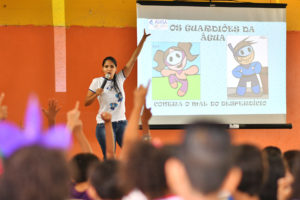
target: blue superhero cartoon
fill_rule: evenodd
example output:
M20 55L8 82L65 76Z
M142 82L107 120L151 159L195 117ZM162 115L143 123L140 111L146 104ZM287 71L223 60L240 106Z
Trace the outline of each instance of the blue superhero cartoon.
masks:
M247 41L248 37L238 43L238 44L233 48L230 42L228 46L232 52L235 59L240 65L239 65L232 70L232 72L233 76L240 79L236 89L236 94L240 96L244 96L247 90L247 82L250 82L252 91L255 95L260 93L260 86L259 81L257 75L260 74L261 70L262 67L260 62L253 62L253 61L255 54L253 47L251 45L255 43L251 41Z

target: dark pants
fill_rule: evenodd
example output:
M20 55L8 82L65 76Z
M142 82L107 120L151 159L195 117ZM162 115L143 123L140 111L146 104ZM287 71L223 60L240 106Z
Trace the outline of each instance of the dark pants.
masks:
M112 122L112 126L114 134L114 142L119 144L120 147L122 147L123 136L125 129L127 125L127 120L124 120L120 121ZM105 132L105 128L104 123L99 123L101 124L97 124L96 129L96 136L99 144L100 144L102 151L104 159L106 159L106 143Z

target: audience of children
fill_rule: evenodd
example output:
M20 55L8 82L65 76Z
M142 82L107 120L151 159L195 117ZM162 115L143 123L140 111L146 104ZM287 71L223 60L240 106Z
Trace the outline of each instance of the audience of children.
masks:
M300 154L298 150L285 152L283 155L278 147L267 147L262 150L253 145L245 144L234 146L231 142L230 134L224 126L216 123L202 121L193 123L186 127L182 143L177 145L164 145L156 140L151 140L148 123L151 117L151 110L143 108L148 88L141 86L134 92L134 105L124 134L122 151L119 156L116 155L110 113L102 113L101 117L105 123L107 160L100 161L98 157L92 153L92 149L83 131L83 124L80 118L79 103L77 102L74 109L68 112L66 126L55 126L55 118L60 108L55 100L50 100L47 109L42 109L49 123L50 130L43 134L39 124L41 120L39 114L30 114L34 117L26 118L24 131L6 121L7 115L7 107L3 104L4 94L0 94L0 153L2 160L2 175L0 169L0 200L63 200L68 199L117 200L121 199L128 200L178 200L182 199L191 200L195 199L206 200L231 199L238 200L295 200L300 199ZM74 156L71 160L67 161L65 152L70 145L71 132L80 145L82 152ZM142 122L142 138L139 131L139 122L140 118Z

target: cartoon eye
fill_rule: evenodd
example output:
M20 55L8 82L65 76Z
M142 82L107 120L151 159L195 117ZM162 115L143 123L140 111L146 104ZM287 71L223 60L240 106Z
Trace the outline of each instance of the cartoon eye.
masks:
M172 62L173 61L173 57L169 57L169 61Z
M180 58L180 56L177 52L176 54L176 57L179 58Z
M246 46L242 48L238 51L238 56L243 56L244 57L249 56L249 55L254 53L254 51L252 47L253 46L247 45L249 46Z

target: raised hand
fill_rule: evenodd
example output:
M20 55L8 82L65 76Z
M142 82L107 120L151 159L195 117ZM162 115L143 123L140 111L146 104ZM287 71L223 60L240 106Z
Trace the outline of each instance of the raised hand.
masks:
M151 118L152 117L151 108L146 108L146 104L145 102L143 112L141 117L141 121L144 122L148 122Z
M73 133L75 137L78 141L83 152L93 153L93 151L90 144L88 140L83 132L83 124L79 117L80 117L79 105L79 101L76 101L75 107L67 113L67 126Z
M1 93L0 98L0 120L5 120L7 117L7 106L3 105L2 104L3 100L5 96L5 94L3 93Z
M112 116L111 113L107 112L103 112L102 114L101 112L101 117L104 121L105 129L106 147L106 153L107 159L114 159L116 155L115 154L115 143L113 131L111 120Z
M146 86L146 88L141 85L140 87L135 90L134 95L134 106L129 119L128 124L125 131L123 141L123 149L121 153L121 158L122 160L126 160L128 155L129 155L130 149L138 139L139 137L138 131L139 127L139 122L141 110L143 105L144 105L145 99L150 83L149 81L147 88ZM150 116L144 115L148 117Z
M152 34L147 34L145 28L144 31L143 38L145 38L145 39Z
M50 99L48 102L48 109L46 109L42 108L42 110L44 114L47 118L48 120L49 126L51 126L55 125L55 121L57 113L60 111L61 107L58 106L57 100L53 99Z
M278 179L277 184L278 188L277 189L277 199L280 200L286 200L290 199L291 196L293 191L292 186L294 179L291 173L290 172L286 172L285 176L281 178Z
M152 117L151 108L146 108L146 103L145 101L144 108L141 118L142 126L142 133L143 131L142 139L145 141L149 141L151 140L151 136L149 126L149 121L151 118Z
M146 96L150 83L151 82L149 82L146 88L144 86L140 85L139 88L136 89L134 93L134 96L135 106L140 107L142 107L144 104Z
M145 40L146 42L147 37L151 35L152 34L147 34L144 28L144 32L143 36L134 52L133 53L129 60L123 69L123 72L126 78L127 77L129 76L136 61L136 60L140 53L143 47Z
M76 128L82 129L82 122L79 118L80 116L79 105L79 101L77 101L75 105L74 109L70 110L67 114L67 124L68 128L72 131L74 131L74 129L78 129Z

